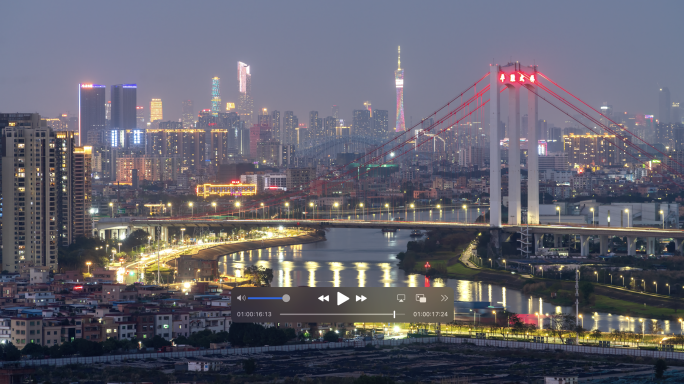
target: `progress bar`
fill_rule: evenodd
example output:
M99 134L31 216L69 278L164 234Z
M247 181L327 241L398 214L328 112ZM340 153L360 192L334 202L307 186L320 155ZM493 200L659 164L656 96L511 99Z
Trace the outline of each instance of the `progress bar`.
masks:
M395 319L397 315L402 316L406 314L402 313L397 314L395 310L393 313L280 313L281 316L393 316Z

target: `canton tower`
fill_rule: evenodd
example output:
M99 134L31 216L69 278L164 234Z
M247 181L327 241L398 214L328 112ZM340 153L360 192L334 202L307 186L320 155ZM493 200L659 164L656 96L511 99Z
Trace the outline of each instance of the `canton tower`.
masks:
M398 68L395 72L395 81L397 98L396 117L396 126L395 131L399 132L401 131L405 131L404 104L403 99L404 71L401 67L400 62L400 46L398 49Z

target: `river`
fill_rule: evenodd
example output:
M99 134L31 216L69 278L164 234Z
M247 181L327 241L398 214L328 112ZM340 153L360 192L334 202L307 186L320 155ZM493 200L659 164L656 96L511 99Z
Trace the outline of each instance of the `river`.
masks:
M255 264L273 269L275 275L271 286L280 287L308 286L313 287L388 287L407 286L411 287L436 286L453 287L457 301L486 301L516 313L537 313L541 305L542 313L549 314L562 312L574 313L574 308L557 306L544 302L540 298L524 294L520 291L502 286L465 280L426 279L424 275L412 274L408 275L397 267L398 261L395 257L397 253L405 251L407 242L411 240L410 231L405 230L392 233L384 233L375 229L353 229L335 228L328 231L324 242L242 252L219 258L219 270L223 273L239 275L244 267ZM640 329L639 320L606 313L585 313L583 317L583 326L588 329L599 329L604 332L616 329L633 332ZM680 323L674 321L661 321L661 326L665 333L681 333ZM434 219L437 213L421 212L416 214L418 220ZM442 212L442 219L446 221L456 221L456 212ZM468 212L470 221L480 214ZM460 220L465 216L461 211ZM647 322L652 319L642 319Z

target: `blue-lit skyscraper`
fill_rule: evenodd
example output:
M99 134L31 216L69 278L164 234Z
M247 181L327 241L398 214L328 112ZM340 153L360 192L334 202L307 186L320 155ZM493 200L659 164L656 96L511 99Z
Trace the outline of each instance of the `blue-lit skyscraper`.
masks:
M137 88L137 84L120 84L111 86L111 125L111 138L118 137L117 143L112 142L112 146L126 147L128 143L124 143L125 132L133 130L137 127L137 111L136 106Z

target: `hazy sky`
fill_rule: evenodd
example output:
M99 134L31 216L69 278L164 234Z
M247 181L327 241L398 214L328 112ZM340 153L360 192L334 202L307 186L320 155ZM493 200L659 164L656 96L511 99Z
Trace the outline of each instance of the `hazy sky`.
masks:
M352 109L361 109L363 101L370 100L374 108L387 109L395 115L394 71L397 65L396 48L402 46L402 66L405 70L405 106L407 127L411 116L417 122L487 72L489 63L505 64L511 59L526 64L536 63L540 70L595 106L607 101L618 111L657 113L657 92L660 85L669 86L673 101L683 101L684 86L681 18L684 13L683 1L501 1L162 1L2 1L0 9L3 18L0 39L0 112L38 112L51 118L63 112L77 113L77 83L90 82L106 85L108 100L110 84L138 83L138 103L148 111L150 98L162 98L165 119L179 119L182 99L194 99L196 111L210 107L211 77L220 76L222 100L237 102L237 60L251 64L254 107L293 111L305 123L312 109L327 117L333 104L340 105L342 118L350 118ZM543 105L539 116L562 126L562 118Z

